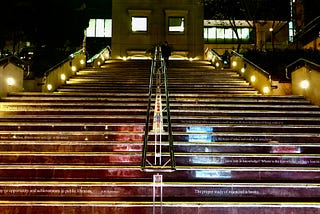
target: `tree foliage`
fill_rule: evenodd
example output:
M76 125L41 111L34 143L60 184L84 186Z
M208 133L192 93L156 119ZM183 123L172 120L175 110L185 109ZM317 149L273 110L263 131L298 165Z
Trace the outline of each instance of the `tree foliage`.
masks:
M88 19L86 15L86 6L84 0L48 0L44 1L36 0L13 0L1 2L2 11L0 14L0 26L2 26L0 33L2 40L25 41L29 41L39 46L49 46L62 47L67 42L72 45L80 43L83 38L83 30L88 26Z
M275 20L273 19L282 20L288 20L290 17L290 0L202 0L205 7L205 19L228 19L232 17L239 20L240 19L245 20L243 19L258 20Z

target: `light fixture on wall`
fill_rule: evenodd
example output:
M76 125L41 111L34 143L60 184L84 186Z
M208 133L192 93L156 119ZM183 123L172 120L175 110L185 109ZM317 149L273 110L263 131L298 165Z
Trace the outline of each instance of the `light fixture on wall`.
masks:
M65 81L66 79L66 75L65 74L61 74L60 78L61 78L62 81Z
M47 84L47 90L50 91L52 90L53 86L51 84Z
M306 89L309 88L310 83L309 82L308 80L303 80L302 82L301 80L300 86L302 89Z
M7 80L7 85L9 86L13 86L15 83L15 79L11 77L8 77Z
M254 75L250 77L250 81L253 82L257 81L256 80L256 77Z
M270 88L266 86L263 88L263 93L265 94L269 94L270 92Z

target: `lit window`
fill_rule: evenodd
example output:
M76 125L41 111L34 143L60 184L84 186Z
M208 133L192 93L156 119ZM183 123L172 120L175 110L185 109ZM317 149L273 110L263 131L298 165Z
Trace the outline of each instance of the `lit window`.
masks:
M250 37L250 33L249 28L245 28L241 29L241 31L240 38L245 39L249 39Z
M112 20L110 19L90 19L89 21L89 25L87 29L87 37L111 37L112 35Z
M216 38L217 28L213 27L214 28L209 28L208 31L208 37L211 38Z
M132 17L132 31L137 32L146 32L147 30L147 17Z
M225 29L225 31L224 38L227 39L232 39L233 37L233 30L230 28L229 28Z
M102 19L97 19L96 22L96 37L104 37L104 20Z
M112 20L110 19L105 19L105 23L104 34L105 37L112 37Z
M217 38L222 39L224 39L224 28L218 28L217 31Z
M97 20L93 19L90 19L89 23L89 27L87 29L87 37L95 37L95 25L96 27L95 22Z
M205 27L204 30L204 36L205 42L210 43L222 43L220 44L227 43L236 43L240 41L242 43L248 43L252 42L252 38L253 39L251 34L252 30L251 28L238 28L236 29L239 39L239 41L236 34L233 28L217 27Z
M169 23L168 22L169 28L169 32L184 32L184 17L169 17L168 21Z

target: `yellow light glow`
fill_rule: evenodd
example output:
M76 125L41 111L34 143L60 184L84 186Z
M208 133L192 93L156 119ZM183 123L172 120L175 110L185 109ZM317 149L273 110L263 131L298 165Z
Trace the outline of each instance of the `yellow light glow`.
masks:
M303 80L302 82L301 80L300 86L302 89L306 89L309 88L309 84L310 85L308 80Z
M77 71L77 67L75 66L73 66L71 67L72 71Z
M51 84L47 84L47 90L50 91L52 90L53 86Z
M256 81L256 77L255 76L251 76L250 80L252 81L250 82L255 82Z
M266 87L263 88L263 93L265 94L269 94L270 92L270 88L266 86Z
M99 67L101 64L101 62L99 61L97 63Z
M241 68L241 73L244 73L245 72L245 68Z
M85 64L85 60L81 59L80 62L81 65L84 65Z
M10 77L8 79L7 77L7 82L8 86L12 86L16 83L15 82L14 78Z
M61 76L61 80L65 81L66 79L66 75L65 74L61 74L60 78Z
M219 67L220 65L217 61L215 64L216 67Z
M233 67L237 66L237 62L235 61L233 61L232 64Z
M189 61L193 61L194 59L190 57L189 60Z

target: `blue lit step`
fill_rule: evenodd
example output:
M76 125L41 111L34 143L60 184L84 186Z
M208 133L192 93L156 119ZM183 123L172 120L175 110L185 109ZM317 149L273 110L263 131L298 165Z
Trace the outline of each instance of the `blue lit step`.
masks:
M317 133L295 133L291 132L287 133L276 133L270 132L266 133L262 132L255 132L251 133L245 132L219 132L203 134L201 133L179 133L175 132L173 137L175 142L176 141L201 142L237 142L241 141L250 142L269 142L276 141L286 143L294 141L298 143L320 143L320 135Z
M207 124L203 125L199 124L174 124L171 129L175 132L199 133L199 135L203 134L219 132L233 132L262 133L291 133L289 132L298 133L320 133L320 125L296 125L288 124L284 125L276 124L247 124Z

